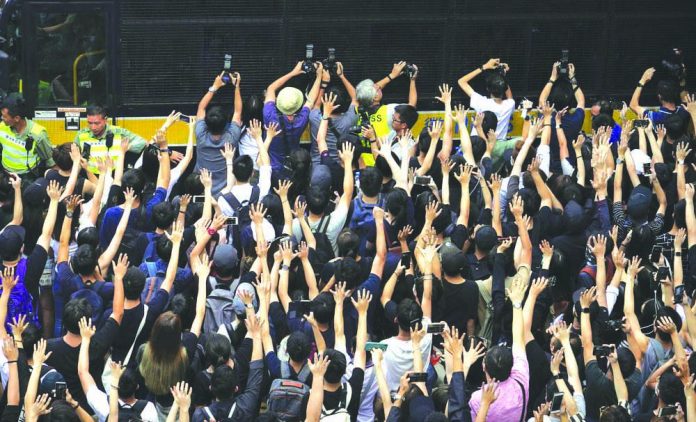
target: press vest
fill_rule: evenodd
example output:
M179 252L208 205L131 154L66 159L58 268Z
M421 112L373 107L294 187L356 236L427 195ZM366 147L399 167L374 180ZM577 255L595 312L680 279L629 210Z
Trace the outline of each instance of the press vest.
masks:
M387 113L388 111L387 105L380 105L375 112L369 115L370 123L374 129L377 138L387 135L391 130L391 128ZM361 158L365 166L374 166L375 162L375 159L371 152L371 146L369 140L361 138L362 145L365 152L361 153Z
M89 129L83 130L78 133L78 145L82 151L85 144L90 144L90 155L88 163L88 169L95 174L99 173L96 158L106 159L109 155L115 165L122 158L121 147L122 133L120 127L107 125L107 126L100 138L96 138ZM113 143L110 149L107 149L106 142L106 134L110 131L114 134Z
M16 134L11 127L7 126L4 122L0 122L0 143L2 146L2 165L5 170L21 174L31 170L39 164L40 158L37 153L37 138L42 137L45 130L43 127L27 119L27 126L23 134ZM25 150L26 140L30 134L34 138L34 142L30 151Z

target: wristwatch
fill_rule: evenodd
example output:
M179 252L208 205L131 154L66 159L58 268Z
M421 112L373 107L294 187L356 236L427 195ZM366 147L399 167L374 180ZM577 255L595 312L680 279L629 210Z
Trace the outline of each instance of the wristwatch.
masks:
M65 217L68 218L73 218L73 212L71 211L66 211Z
M582 308L581 311L582 313L586 313L589 314L590 312L590 308L588 307L586 308Z
M253 304L249 303L250 304L245 304L245 307L249 309L253 309Z
M213 87L214 86L212 86L208 88L208 92L215 93L216 93L218 89Z
M519 309L523 308L522 307L522 303L520 302L513 302L512 304L514 308Z
M216 232L216 230L211 227L207 229L207 233L211 236L213 236Z

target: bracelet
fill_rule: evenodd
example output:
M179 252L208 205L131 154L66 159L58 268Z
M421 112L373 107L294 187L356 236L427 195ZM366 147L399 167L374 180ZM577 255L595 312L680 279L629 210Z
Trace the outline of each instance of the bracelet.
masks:
M327 117L322 116L322 120L328 120L331 118L329 117L331 116Z
M8 359L7 364L17 363L17 360L9 360Z
M560 372L559 373L553 374L552 375L555 380L563 379L562 378Z
M393 81L393 79L389 73L387 76L387 78L390 80L388 81Z
M117 386L111 385L111 388L118 390L119 390L119 387Z
M285 271L289 271L289 266L285 264L282 264L280 270L283 271L283 270Z
M71 406L73 410L77 410L80 406L78 402L75 406L72 406L71 404Z
M551 127L551 124L549 123L545 123L547 124L543 124L542 127Z
M574 87L573 85L573 91L574 93L580 88L579 85L575 85Z
M372 144L378 142L375 140L370 140L369 143Z
M483 64L480 68L481 72L484 72L485 70L484 66Z
M680 252L675 252L674 255L676 257L681 257L682 255L682 253Z
M555 84L555 80L553 80L549 79L547 83L548 84Z
M643 88L644 86L644 84L640 82L637 84L638 89L639 88Z
M181 214L185 214L187 212L184 210L179 210L180 215Z
M328 82L324 82L322 81L321 85L320 83L320 88L327 88L328 86Z

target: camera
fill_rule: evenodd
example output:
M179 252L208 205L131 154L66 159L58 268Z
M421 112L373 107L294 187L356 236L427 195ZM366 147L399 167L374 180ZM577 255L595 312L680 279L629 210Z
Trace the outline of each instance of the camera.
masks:
M306 48L305 59L302 65L302 71L307 74L311 74L316 70L314 66L313 57L314 44L306 44Z
M599 346L595 346L593 350L593 355L594 355L598 357L605 357L610 355L614 350L614 346L612 345L601 345Z
M678 48L672 48L665 58L661 63L663 67L670 75L679 80L683 80L686 75L686 68L684 62L683 51Z
M564 49L562 50L561 51L561 57L559 61L560 63L558 67L559 67L559 74L564 76L568 76L569 70L569 50L565 49Z
M232 56L229 54L224 54L223 71L221 78L224 83L227 84L231 83L233 80L233 76L231 72L231 64Z
M337 74L337 68L338 70L337 63L335 53L335 48L328 48L328 57L322 61L323 68L329 72L333 76Z
M411 80L412 79L417 75L418 71L418 70L417 66L412 63L407 63L405 67L405 72L408 76Z

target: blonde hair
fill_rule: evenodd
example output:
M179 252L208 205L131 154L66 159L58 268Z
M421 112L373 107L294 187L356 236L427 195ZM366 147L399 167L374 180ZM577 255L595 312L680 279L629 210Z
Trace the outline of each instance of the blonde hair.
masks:
M181 347L175 357L175 361L169 361L159 360L155 358L149 342L145 346L142 358L139 366L139 370L144 380L144 384L150 392L156 395L164 395L169 393L171 387L180 381L185 380L188 363L188 359L186 349Z

